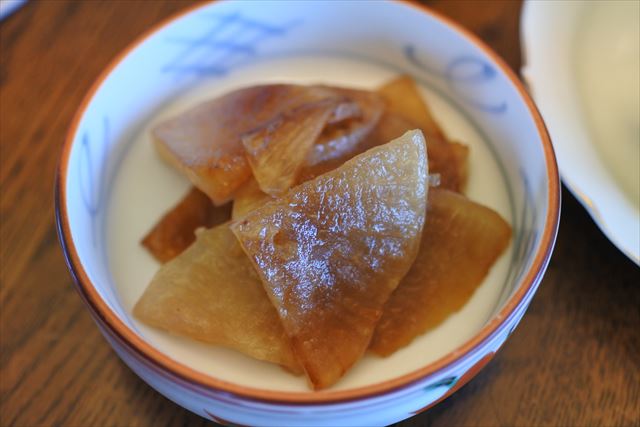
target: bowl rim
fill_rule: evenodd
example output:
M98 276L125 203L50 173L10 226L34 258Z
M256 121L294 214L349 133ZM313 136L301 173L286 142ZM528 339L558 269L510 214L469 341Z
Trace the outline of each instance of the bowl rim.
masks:
M493 315L473 337L449 353L419 369L392 379L364 386L338 391L292 392L263 389L235 384L200 372L173 359L142 339L115 314L101 298L83 267L72 238L67 209L66 183L70 154L79 124L90 102L107 77L132 51L151 36L183 16L211 5L214 1L190 6L160 21L145 31L113 58L93 83L81 102L71 122L64 141L55 183L55 213L58 235L66 262L79 293L98 321L139 357L149 362L156 370L169 373L192 385L215 392L234 396L240 399L269 404L318 405L355 401L384 395L407 387L434 375L448 367L454 365L492 339L506 322L535 290L543 275L552 253L559 224L560 208L560 194L558 170L555 156L548 132L540 113L522 83L508 65L487 45L472 33L451 19L436 12L421 4L413 3L408 0L394 0L395 4L411 8L418 13L426 15L452 29L488 56L508 79L525 104L534 121L543 150L548 182L548 209L539 247L531 265L513 293L499 312Z

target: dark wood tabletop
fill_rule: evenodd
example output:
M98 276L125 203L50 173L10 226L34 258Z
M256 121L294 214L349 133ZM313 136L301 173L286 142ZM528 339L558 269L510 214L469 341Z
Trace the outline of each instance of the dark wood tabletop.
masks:
M62 425L67 426L115 426L204 425L208 422L172 403L149 387L123 364L101 336L72 285L56 235L53 208L53 185L56 166L67 128L83 96L106 65L135 38L166 17L189 6L189 1L77 1L31 0L0 24L0 88L1 194L0 387L0 426ZM405 426L640 426L640 270L607 240L570 192L563 190L562 217L556 248L543 281L519 327L489 365L466 386L436 407L398 425ZM520 69L519 23L520 1L428 1L428 5L461 23L485 40L516 72Z

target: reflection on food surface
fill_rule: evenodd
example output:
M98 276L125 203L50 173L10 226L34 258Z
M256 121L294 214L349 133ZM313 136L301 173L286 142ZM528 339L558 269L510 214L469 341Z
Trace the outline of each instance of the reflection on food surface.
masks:
M411 77L402 76L373 91L326 86L266 85L241 89L199 105L159 125L152 131L160 155L188 178L195 187L153 227L142 243L163 264L134 308L134 316L151 326L208 343L229 347L257 359L279 364L292 373L304 374L313 390L332 386L368 351L386 357L437 325L465 305L509 243L511 228L496 212L466 198L462 193L466 185L468 146L447 139ZM438 187L430 188L429 182L439 182Z

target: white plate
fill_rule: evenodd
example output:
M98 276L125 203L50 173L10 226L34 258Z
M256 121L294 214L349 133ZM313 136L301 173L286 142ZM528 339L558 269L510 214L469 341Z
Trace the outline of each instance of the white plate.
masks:
M522 15L522 36L524 64L522 72L547 124L554 145L563 182L582 203L605 234L621 251L636 263L640 263L640 1L552 1L546 2L529 0L524 5Z

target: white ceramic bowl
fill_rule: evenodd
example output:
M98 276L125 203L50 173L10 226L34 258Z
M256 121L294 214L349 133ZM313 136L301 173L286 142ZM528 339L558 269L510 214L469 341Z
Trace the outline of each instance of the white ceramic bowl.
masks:
M543 115L554 143L563 182L583 205L607 237L629 258L640 266L640 102L639 98L640 38L640 3L632 1L555 1L551 2L527 1L522 10L522 42L524 58L522 73Z
M57 186L56 208L60 239L80 293L106 338L126 364L160 393L201 416L220 421L252 425L383 425L407 418L446 397L472 378L492 357L521 319L544 273L555 240L559 214L559 183L553 151L541 118L517 78L489 48L455 24L421 7L397 2L222 2L196 7L167 22L132 45L108 67L84 100L70 129L61 160ZM334 387L322 392L309 392L303 380L272 366L224 349L207 346L159 332L138 323L129 312L158 266L137 243L153 222L189 187L185 179L159 161L150 144L147 131L153 123L200 100L243 85L269 81L321 82L372 88L400 72L414 75L448 134L471 145L469 196L494 208L513 224L513 243L466 306L435 329L386 359L367 356Z

